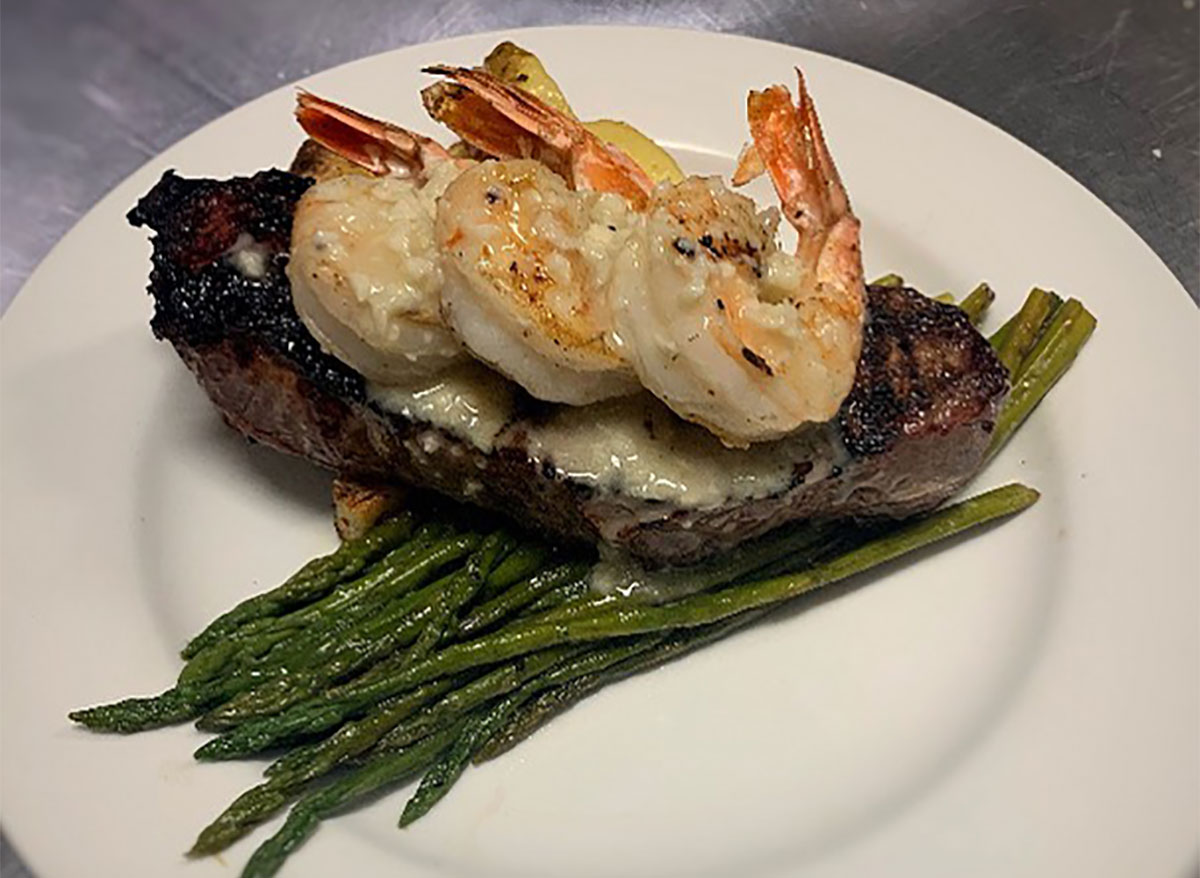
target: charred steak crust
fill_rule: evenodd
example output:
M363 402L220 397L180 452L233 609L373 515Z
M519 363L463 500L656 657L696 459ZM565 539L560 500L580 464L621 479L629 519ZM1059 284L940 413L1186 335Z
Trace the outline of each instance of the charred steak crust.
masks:
M996 402L1007 390L1009 376L989 345L973 328L963 310L928 298L909 288L874 286L868 288L868 319L854 384L838 415L846 445L851 454L863 457L888 452L900 437L951 432L961 425L977 422L990 432Z
M1002 364L960 311L908 289L869 287L868 320L855 384L836 421L822 428L835 433L847 456L828 476L806 479L813 467L799 465L791 486L771 496L697 509L595 491L535 462L524 449L521 425L538 417L540 406L525 399L503 443L488 453L433 426L387 413L367 401L363 380L352 369L322 352L294 311L285 271L293 207L311 181L274 170L226 181L186 180L169 171L128 216L132 223L155 231L150 291L156 306L152 327L157 336L170 341L231 426L248 437L345 474L399 479L506 513L563 540L606 540L651 563L688 563L716 553L792 520L815 517L907 516L933 507L961 488L980 466L1008 380ZM262 272L247 275L229 258L232 251L250 242L266 256Z
M150 286L156 307L150 326L157 338L170 340L178 349L240 339L244 349L261 343L290 360L316 386L340 399L358 401L365 399L364 381L359 374L335 358L324 353L302 323L292 304L285 271L295 205L312 180L277 170L262 171L249 178L235 178L225 181L181 178L170 169L127 215L130 224L155 230ZM260 248L267 258L261 278L248 278L227 258L240 241Z

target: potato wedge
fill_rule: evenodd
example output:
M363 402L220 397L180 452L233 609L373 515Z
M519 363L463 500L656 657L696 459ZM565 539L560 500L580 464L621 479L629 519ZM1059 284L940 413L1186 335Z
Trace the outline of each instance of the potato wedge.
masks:
M335 525L338 535L344 540L359 538L383 517L403 507L406 494L405 488L396 484L339 477L333 481L332 494L335 516Z
M663 148L637 129L625 122L603 119L584 123L584 127L603 140L619 148L638 164L655 183L678 183L684 178L684 174L673 158Z
M484 69L493 75L526 91L553 107L573 117L574 113L557 83L547 72L538 57L508 40L497 45L486 57L483 64Z

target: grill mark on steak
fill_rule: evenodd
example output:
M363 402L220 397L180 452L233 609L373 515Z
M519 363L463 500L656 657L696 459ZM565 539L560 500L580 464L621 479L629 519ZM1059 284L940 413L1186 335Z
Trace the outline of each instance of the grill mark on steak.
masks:
M274 170L226 181L186 180L169 171L129 214L130 222L156 232L149 290L156 304L152 327L157 337L170 341L231 426L242 434L341 473L403 480L514 516L564 540L607 541L650 563L691 563L793 520L817 517L902 517L932 508L960 489L981 464L1008 380L1004 367L959 309L931 300L908 288L870 287L867 292L868 318L855 383L836 420L820 427L845 446L849 459L833 469L798 460L792 484L775 495L698 509L596 491L529 457L524 448L522 422L546 416L546 406L524 398L504 441L489 454L430 425L386 413L367 402L363 380L352 369L322 352L293 310L285 269L294 205L311 181ZM226 256L242 235L250 235L268 256L262 277L246 277Z

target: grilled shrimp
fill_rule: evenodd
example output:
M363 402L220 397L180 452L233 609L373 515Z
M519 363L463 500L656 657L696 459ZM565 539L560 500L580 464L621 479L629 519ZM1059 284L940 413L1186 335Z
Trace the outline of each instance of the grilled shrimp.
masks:
M623 198L613 193L573 192L562 178L538 162L527 159L484 162L460 175L446 190L439 207L436 230L443 257L442 314L457 336L476 356L522 385L532 395L543 400L580 405L637 390L636 377L608 337L612 323L606 292L615 258L638 218Z
M830 420L851 388L861 344L865 294L859 248L859 227L829 153L811 100L801 77L796 106L783 85L748 95L748 116L755 149L780 199L783 213L799 234L795 255L782 251L776 242L777 211L758 212L752 201L725 188L717 179L690 178L674 186L660 188L652 195L640 233L629 237L615 272L611 298L618 348L630 359L642 383L681 417L702 424L732 447L781 437L807 422Z
M454 159L437 142L301 91L296 114L305 131L316 141L372 172L376 176L346 175L315 184L302 196L294 215L288 275L296 311L322 347L369 379L382 384L400 384L436 373L466 355L454 334L444 324L440 316L441 260L433 233L437 199L466 163Z

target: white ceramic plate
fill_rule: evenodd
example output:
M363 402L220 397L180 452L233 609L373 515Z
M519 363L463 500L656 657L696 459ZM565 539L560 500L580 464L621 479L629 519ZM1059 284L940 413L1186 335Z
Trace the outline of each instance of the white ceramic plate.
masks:
M506 757L469 773L443 804L408 831L394 829L402 795L327 824L285 868L286 876L529 876L768 875L1165 876L1179 874L1196 854L1198 816L1197 313L1182 289L1138 237L1066 174L997 129L928 94L857 66L794 48L726 36L663 30L567 28L465 38L376 56L309 78L303 86L429 132L417 98L425 63L473 63L504 35L538 51L583 115L626 118L672 147L691 171L727 172L744 135L744 93L805 69L840 167L863 222L869 274L897 270L926 289L964 291L984 277L1000 291L997 313L1010 313L1032 283L1083 297L1101 322L1088 352L982 481L1024 480L1044 490L1042 503L1014 521L871 578L869 588L855 588L591 699ZM204 738L188 726L125 738L87 734L65 721L69 708L166 687L177 669L176 650L206 619L332 545L324 475L232 436L169 348L151 339L146 285L148 243L122 216L168 167L193 176L220 176L286 164L299 140L286 87L221 118L148 163L91 211L40 266L3 321L3 824L38 876L230 876L265 835L261 830L220 859L188 864L182 856L198 829L259 775L257 763L195 765L189 754Z

